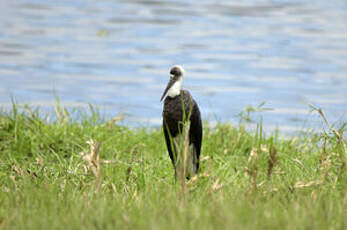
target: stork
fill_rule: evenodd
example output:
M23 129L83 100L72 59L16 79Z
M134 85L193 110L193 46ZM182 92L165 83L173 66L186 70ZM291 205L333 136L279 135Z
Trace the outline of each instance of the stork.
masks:
M180 66L176 65L171 68L169 81L164 91L160 101L162 101L167 93L167 96L164 101L163 114L162 112L163 120L163 130L169 155L175 170L175 179L178 175L182 178L187 178L188 180L198 172L199 168L199 159L201 148L203 127L202 126L201 117L199 107L191 95L188 90L182 90L182 86L184 75L184 69ZM187 136L184 133L184 129L187 128L187 124L189 124Z

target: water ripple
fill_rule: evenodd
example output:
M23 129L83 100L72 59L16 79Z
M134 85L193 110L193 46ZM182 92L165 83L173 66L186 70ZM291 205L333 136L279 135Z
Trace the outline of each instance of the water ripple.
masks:
M319 0L314 4L310 1L253 1L231 2L166 0L162 1L151 0L147 1L133 0L67 1L38 0L34 2L3 0L1 4L0 25L2 29L0 33L0 107L7 108L10 104L10 95L14 96L23 104L50 106L55 104L54 94L58 95L68 108L85 107L90 102L103 106L103 111L108 117L123 111L129 115L127 122L132 125L143 124L160 125L161 107L159 99L168 79L169 66L180 64L186 69L185 88L190 89L201 108L204 118L215 117L223 121L238 121L237 114L249 105L256 106L265 100L273 110L264 113L264 123L270 130L277 126L289 132L302 126L301 122L311 120L313 125L320 126L319 117L311 115L305 103L312 103L324 109L331 120L346 120L347 102L347 64L347 8L343 1L335 0L331 2Z

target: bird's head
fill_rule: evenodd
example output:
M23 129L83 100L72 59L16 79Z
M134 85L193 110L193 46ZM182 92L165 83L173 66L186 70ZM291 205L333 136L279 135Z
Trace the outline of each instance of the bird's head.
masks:
M174 65L170 70L170 78L168 83L165 89L160 101L162 101L164 98L167 93L169 97L174 97L180 94L180 89L181 91L184 75L184 70L181 66L177 65Z

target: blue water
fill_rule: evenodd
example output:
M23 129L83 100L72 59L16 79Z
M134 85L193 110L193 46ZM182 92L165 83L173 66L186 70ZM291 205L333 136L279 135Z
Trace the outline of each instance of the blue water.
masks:
M287 1L217 1L185 1L175 0L169 1L61 0L57 1L43 0L0 0L0 108L9 108L12 94L20 104L28 104L46 109L52 108L56 103L54 95L59 97L63 105L69 108L85 108L90 103L98 105L104 115L111 117L121 112L126 114L125 123L132 125L156 126L160 124L162 105L159 100L167 81L170 67L176 64L182 65L186 71L184 87L189 89L200 106L204 119L228 122L238 120L237 115L249 105L256 106L262 102L273 110L262 112L265 127L270 130L276 127L289 132L305 126L319 127L323 124L317 114L309 114L308 102L323 108L331 122L343 123L347 116L347 4L345 0Z

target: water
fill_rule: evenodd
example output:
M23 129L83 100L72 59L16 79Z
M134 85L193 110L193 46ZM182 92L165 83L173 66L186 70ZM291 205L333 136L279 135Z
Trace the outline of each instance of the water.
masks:
M347 120L347 4L345 0L289 1L224 1L183 1L179 0L165 1L62 0L58 1L48 0L0 0L0 108L10 108L10 95L15 97L19 103L48 108L57 104L53 95L57 95L66 107L87 107L88 103L96 104L106 116L113 116L120 112L127 114L125 122L131 125L158 126L161 122L162 103L158 102L167 82L170 67L175 64L181 64L186 70L184 87L189 89L200 106L204 119L225 121L238 121L237 114L249 105L256 106L262 102L274 110L262 112L265 127L270 130L276 127L290 132L306 125L318 128L323 124L317 115L309 114L309 107L304 103L311 103L324 109L329 119L340 123Z

